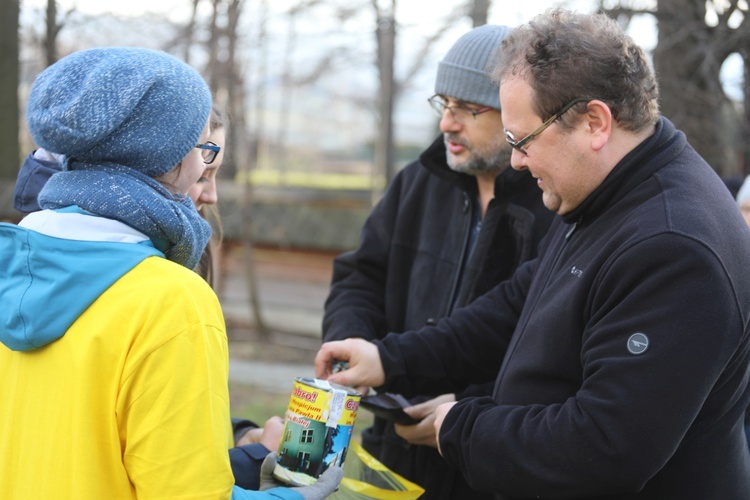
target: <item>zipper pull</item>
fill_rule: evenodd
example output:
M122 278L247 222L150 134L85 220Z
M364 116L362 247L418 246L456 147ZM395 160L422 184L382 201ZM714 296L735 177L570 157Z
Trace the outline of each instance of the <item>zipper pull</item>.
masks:
M578 221L577 221L573 223L570 228L567 232L565 236L566 241L567 240L570 238L577 228L579 223Z

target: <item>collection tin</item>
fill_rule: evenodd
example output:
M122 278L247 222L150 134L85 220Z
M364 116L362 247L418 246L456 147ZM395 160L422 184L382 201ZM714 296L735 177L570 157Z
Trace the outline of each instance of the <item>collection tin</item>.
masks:
M296 377L285 418L285 425L273 474L278 480L290 485L301 486L314 484L319 476L332 465L343 465L348 449L361 397L360 393L351 388L331 383L321 379Z

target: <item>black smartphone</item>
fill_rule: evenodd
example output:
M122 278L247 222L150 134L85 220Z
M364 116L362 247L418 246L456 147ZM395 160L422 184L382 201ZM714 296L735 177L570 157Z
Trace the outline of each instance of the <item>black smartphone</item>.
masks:
M404 397L398 394L386 393L380 393L375 395L366 396L361 399L360 406L372 412L379 417L399 424L412 425L420 421L413 418L403 411L403 408L411 405Z

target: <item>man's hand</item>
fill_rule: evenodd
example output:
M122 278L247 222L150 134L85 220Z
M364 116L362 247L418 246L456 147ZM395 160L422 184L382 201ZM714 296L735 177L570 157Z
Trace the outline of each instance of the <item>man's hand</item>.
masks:
M385 376L377 347L369 341L353 338L340 341L327 342L322 345L315 359L315 370L317 378L326 379L330 382L350 387L377 387L383 385L385 381ZM335 373L331 370L334 361L344 361L349 363L348 369Z
M257 428L249 429L237 442L234 446L240 446L248 444L260 443L270 451L276 451L279 446L283 432L284 427L284 423L282 418L278 416L273 416L266 421L263 428Z
M436 410L435 413L434 429L437 443L437 448L442 456L442 451L440 450L440 446L439 439L440 429L447 414L450 410L456 403L452 402L450 403L444 403L439 405Z
M395 430L398 435L411 444L429 446L436 448L438 447L435 423L436 415L435 411L440 404L456 401L454 394L445 394L419 404L404 408L404 411L412 417L420 421L416 424L410 425L395 424Z

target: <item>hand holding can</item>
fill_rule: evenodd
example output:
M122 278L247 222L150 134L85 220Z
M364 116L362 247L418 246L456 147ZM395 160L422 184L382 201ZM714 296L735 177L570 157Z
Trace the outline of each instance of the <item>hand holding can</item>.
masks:
M324 380L298 377L295 381L286 415L286 420L281 443L278 450L277 464L274 469L274 477L287 484L301 486L314 484L323 472L334 466L343 466L359 407L360 394L353 389L328 382Z

